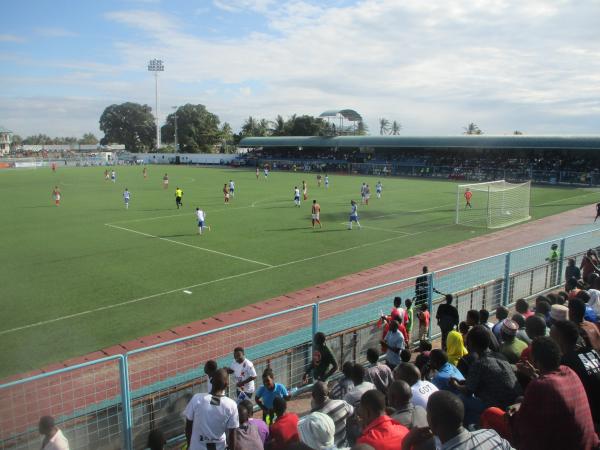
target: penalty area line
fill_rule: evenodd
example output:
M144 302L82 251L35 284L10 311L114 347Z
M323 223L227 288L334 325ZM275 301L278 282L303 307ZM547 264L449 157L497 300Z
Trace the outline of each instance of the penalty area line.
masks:
M452 224L446 224L430 230L417 232L405 235L397 236L377 241L370 242L363 244L322 254L287 262L281 264L232 275L187 286L169 290L150 295L92 309L59 317L0 331L0 335L4 335L23 330L45 325L83 316L98 312L104 311L152 299L194 288L213 284L250 275L317 259L388 242L412 236L455 226ZM137 232L144 235L146 233Z
M207 248L185 243L171 239L161 237L147 233L142 232L128 228L119 226L112 224L105 224L106 226L121 230L130 232L144 236L157 239L168 242L184 246L191 248L232 258L268 267L273 267L273 265L258 261L234 255L222 252Z

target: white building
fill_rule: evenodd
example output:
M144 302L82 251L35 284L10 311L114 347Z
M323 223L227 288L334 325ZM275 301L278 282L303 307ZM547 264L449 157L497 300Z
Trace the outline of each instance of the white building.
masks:
M12 140L12 132L1 126L0 127L0 156L4 156L8 154L10 152L10 148Z

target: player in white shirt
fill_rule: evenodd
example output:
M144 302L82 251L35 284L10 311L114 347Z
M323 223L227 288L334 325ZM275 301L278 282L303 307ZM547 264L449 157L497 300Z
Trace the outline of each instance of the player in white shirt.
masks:
M212 382L212 391L208 394L195 394L185 408L186 425L185 432L188 450L217 450L234 449L236 442L235 430L239 427L239 418L236 402L225 396L228 385L228 375L224 369L220 369L215 372Z
M378 181L376 185L376 195L378 199L381 198L382 190L382 185L380 181Z
M236 347L233 354L234 360L228 369L226 369L229 374L233 374L236 384L237 401L240 402L247 399L251 399L255 391L255 381L257 377L256 371L252 362L245 358L244 348L240 347Z
M235 184L233 180L230 180L229 185L229 189L231 197L234 197L235 195Z
M129 203L131 196L131 195L127 188L125 188L125 190L123 194L124 204L125 202L125 208L128 209Z
M204 211L199 208L196 208L196 216L198 223L198 234L202 234L202 232L204 228L208 228L209 232L211 230L210 226L206 226L205 223L205 219L206 215Z
M264 174L265 180L268 178L269 170L266 166L264 169Z
M300 191L297 186L295 186L294 191L294 202L297 207L299 207L301 206L300 199Z
M326 173L324 180L326 189L327 188L329 187L329 178L327 174Z
M113 183L116 183L116 172L117 171L113 170L111 172L111 179Z
M44 416L39 419L38 430L40 434L44 435L44 439L41 448L43 450L69 450L69 445L68 441L60 429L55 424L54 418L50 416Z
M359 218L357 209L357 205L355 201L351 199L351 210L349 218L349 224L348 229L352 231L352 225L354 221L361 230L361 226L359 222Z

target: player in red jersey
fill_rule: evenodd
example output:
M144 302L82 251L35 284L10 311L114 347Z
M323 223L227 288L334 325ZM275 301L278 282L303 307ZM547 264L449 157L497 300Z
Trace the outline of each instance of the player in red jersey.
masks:
M223 188L224 198L224 203L228 205L230 197L228 185L225 183Z
M59 206L61 197L61 194L59 189L58 186L55 186L52 192L52 198L54 199L56 207L57 206Z
M471 201L472 195L473 195L469 188L466 188L464 195L464 197L466 201L465 210L467 207L472 208Z
M259 168L257 165L256 170L256 178L258 181L259 177L259 172L260 174L259 169Z
M53 172L56 172L56 163L53 162L51 165L51 168Z
M312 217L312 226L314 229L317 223L321 229L322 225L320 221L320 206L315 199L314 201L313 199L312 210L311 209Z
M143 178L146 179L147 179L147 169L145 166L143 169Z

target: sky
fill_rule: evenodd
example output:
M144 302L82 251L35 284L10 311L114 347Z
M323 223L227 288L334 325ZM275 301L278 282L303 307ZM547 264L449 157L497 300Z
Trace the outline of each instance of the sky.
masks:
M80 136L88 131L102 137L98 122L103 109L111 104L129 101L150 104L154 109L154 76L146 70L149 59L162 59L166 70L159 75L159 116L163 120L177 105L201 103L237 130L248 116L271 119L294 114L318 115L325 110L350 108L360 112L371 134L379 134L379 118L399 121L404 135L459 135L467 124L474 121L486 134L510 134L516 129L528 134L600 134L600 0L77 0L4 1L0 34L0 124L22 136L43 132L51 136Z

